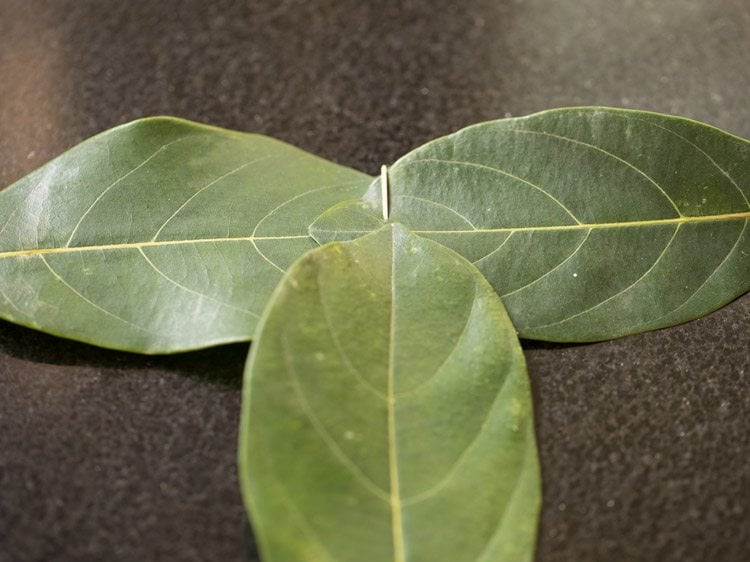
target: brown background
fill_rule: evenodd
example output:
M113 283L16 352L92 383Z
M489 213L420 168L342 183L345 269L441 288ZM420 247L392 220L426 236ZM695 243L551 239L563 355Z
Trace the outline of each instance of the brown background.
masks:
M639 108L690 116L750 138L750 4L745 0L435 0L385 1L350 0L235 2L226 1L0 0L0 186L8 185L72 145L105 128L145 115L170 114L231 128L261 132L370 173L426 140L478 121L565 105L596 104ZM239 496L234 462L241 373L247 346L239 345L171 358L150 358L99 350L0 322L0 557L1 561L176 560L257 561ZM601 344L576 346L525 345L533 384L544 480L544 505L537 561L737 562L750 559L750 294L716 313L683 326Z

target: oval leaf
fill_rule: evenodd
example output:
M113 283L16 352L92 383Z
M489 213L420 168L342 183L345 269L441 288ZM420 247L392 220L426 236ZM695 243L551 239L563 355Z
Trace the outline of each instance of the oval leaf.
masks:
M124 125L91 138L0 193L0 317L59 335L103 346L141 352L172 352L251 338L258 318L284 270L300 255L316 245L306 232L312 219L339 200L361 196L371 178L267 137L224 130L170 118L149 118Z
M389 171L391 219L458 251L477 266L500 294L521 337L558 341L587 341L600 340L681 323L712 311L750 289L750 142L690 120L643 112L597 108L570 108L473 126L420 147L399 160ZM319 241L356 236L372 227L361 219L363 208L348 204L321 216L311 231ZM380 201L379 184L376 180L365 198L376 208Z
M243 488L264 559L285 561L418 562L483 562L532 560L540 498L540 479L533 427L532 404L521 348L500 299L475 268L457 254L394 225L354 242L329 245L305 255L288 271L267 309L247 366L240 445L240 471Z

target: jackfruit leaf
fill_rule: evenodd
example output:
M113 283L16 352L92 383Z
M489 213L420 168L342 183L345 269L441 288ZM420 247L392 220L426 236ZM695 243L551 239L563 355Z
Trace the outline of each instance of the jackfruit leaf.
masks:
M371 179L362 173L334 164L267 137L224 130L172 118L149 118L126 124L89 139L0 193L0 317L57 335L112 348L151 353L173 352L251 338L260 313L286 268L301 254L317 245L308 235L308 226L315 217L339 200L361 196Z
M466 562L525 561L533 558L541 491L529 385L520 345L499 297L474 267L457 254L433 242L410 234L397 224L353 242L331 244L306 254L289 269L265 312L246 369L240 443L240 478L263 559L305 562Z
M710 313L750 289L750 142L692 120L644 112L601 108L569 108L475 125L424 145L398 160L389 170L390 219L459 252L475 264L499 293L521 337L554 341L596 341L673 325ZM380 181L374 181L362 203L342 203L322 215L310 229L319 242L356 237L380 225Z

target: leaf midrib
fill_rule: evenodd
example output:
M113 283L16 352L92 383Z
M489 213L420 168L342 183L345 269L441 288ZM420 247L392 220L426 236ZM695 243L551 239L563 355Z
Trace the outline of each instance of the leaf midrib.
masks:
M308 234L300 235L276 236L225 237L190 239L151 241L99 245L41 248L0 252L0 259L39 255L75 253L94 251L104 251L148 248L190 244L213 243L244 241L251 242L269 240L310 239Z
M394 562L406 562L402 514L402 507L399 474L396 437L395 394L395 364L396 292L396 233L391 227L391 296L387 377L387 419L388 441L388 453L392 534L394 554Z
M503 232L508 233L544 231L569 231L620 228L628 228L647 227L667 225L677 225L689 223L714 222L733 220L745 220L750 219L750 211L718 215L711 215L676 217L667 219L657 219L642 221L635 221L600 223L587 223L563 225L517 227L483 228L452 230L445 230L415 229L411 231L417 234L458 234L491 233ZM331 232L349 234L363 233L370 232L370 230L331 230L319 229L318 232Z

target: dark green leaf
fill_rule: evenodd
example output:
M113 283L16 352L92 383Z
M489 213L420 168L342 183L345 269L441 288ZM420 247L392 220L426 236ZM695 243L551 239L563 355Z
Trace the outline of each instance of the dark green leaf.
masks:
M286 267L315 244L306 231L313 218L339 200L361 196L371 178L266 137L223 130L171 118L151 118L118 127L86 141L0 193L0 317L59 335L107 347L144 352L170 352L251 338L257 319Z
M499 298L474 267L453 252L394 225L355 242L330 245L307 254L291 267L267 308L247 366L240 446L240 475L264 560L284 562L484 562L532 560L540 498L540 479L534 435L531 396L520 346Z
M560 341L586 341L606 339L687 321L712 311L750 289L750 142L693 121L651 113L597 108L570 108L473 126L420 147L395 163L389 171L391 219L458 251L477 266L500 294L519 333L524 337ZM367 221L361 204L343 204L320 217L310 231L320 242L358 236L378 222L379 184L376 180L365 198L372 207Z

